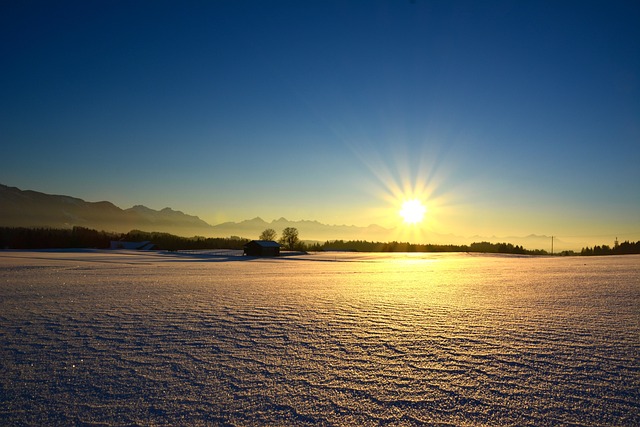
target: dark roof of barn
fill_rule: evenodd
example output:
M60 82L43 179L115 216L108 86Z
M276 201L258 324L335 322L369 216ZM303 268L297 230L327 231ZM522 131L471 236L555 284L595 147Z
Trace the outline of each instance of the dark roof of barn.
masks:
M278 248L282 246L276 242L267 240L254 240L244 245L246 246L252 244L256 244L262 247L276 247Z

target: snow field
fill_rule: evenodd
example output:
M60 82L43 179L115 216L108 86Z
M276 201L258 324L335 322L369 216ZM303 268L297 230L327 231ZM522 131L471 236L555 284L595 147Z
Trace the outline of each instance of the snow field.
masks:
M5 252L0 252L0 354L3 366L0 375L0 424L9 425L424 425L640 425L640 257L546 258L450 254L318 254L282 259L251 259L225 254L180 254L91 251L81 252Z

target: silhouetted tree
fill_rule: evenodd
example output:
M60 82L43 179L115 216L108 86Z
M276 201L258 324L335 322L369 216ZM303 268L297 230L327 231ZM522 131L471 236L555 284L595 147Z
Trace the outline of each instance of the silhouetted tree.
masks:
M271 228L267 228L269 229L266 229L260 234L259 239L262 240L275 241L277 236L277 234L275 230Z
M634 243L634 242L625 241L621 243L619 243L616 241L613 248L607 245L601 245L603 246L596 245L592 248L588 247L582 248L581 252L580 254L585 256L596 255L612 255L635 254L640 254L640 241Z
M285 246L285 248L289 250L295 250L299 243L298 230L294 227L287 227L282 231L282 235L280 241L281 244Z

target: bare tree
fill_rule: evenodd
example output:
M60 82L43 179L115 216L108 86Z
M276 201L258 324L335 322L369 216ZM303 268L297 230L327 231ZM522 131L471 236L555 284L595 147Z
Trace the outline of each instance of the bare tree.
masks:
M293 227L286 227L282 232L282 236L279 242L284 245L286 249L290 250L294 250L299 243L298 230Z
M260 235L259 239L262 240L274 241L275 240L277 235L275 230L271 228L268 228L263 231Z

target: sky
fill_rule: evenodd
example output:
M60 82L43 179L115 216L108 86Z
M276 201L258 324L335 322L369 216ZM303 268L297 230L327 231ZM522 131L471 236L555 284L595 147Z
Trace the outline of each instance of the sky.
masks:
M428 242L430 233L487 236L551 235L611 244L614 238L640 241L640 4L636 1L458 1L454 0L332 1L19 1L0 4L0 166L0 184L95 201L108 200L123 208L141 204L157 210L168 206L215 224L258 217L316 220L328 224L400 226L413 227L415 241ZM403 201L417 198L427 208L424 222L404 226L398 212Z

